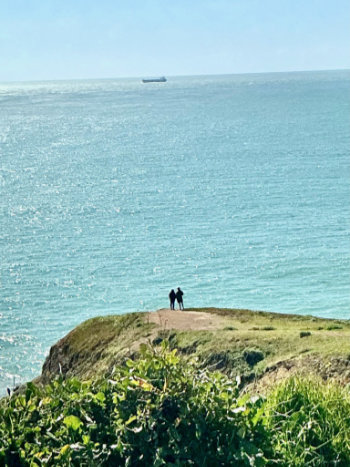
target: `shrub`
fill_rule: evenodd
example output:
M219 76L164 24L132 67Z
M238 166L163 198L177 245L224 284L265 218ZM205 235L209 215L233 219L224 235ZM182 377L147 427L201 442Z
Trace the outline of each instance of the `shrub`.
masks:
M163 342L161 349L157 351L143 347L141 359L134 361L128 360L125 367L118 367L112 379L93 384L80 382L76 380L57 380L42 390L28 383L25 393L2 400L0 406L0 465L77 465L149 466L176 465L218 466L223 465L263 465L265 461L261 447L266 444L262 415L262 399L252 400L247 396L243 399L239 398L237 385L221 373L200 370L193 364L186 364L178 358L175 351L168 352Z
M350 466L350 397L348 391L333 384L294 378L278 385L265 402L260 398L241 397L236 383L221 373L200 369L193 363L186 363L178 357L175 350L170 353L165 342L155 350L142 345L140 360L127 360L125 366L117 367L112 379L91 383L59 379L42 389L30 383L22 393L0 400L0 466L163 466L246 466L276 465L289 466Z
M243 353L243 357L246 362L251 366L253 366L257 364L260 361L264 359L264 355L263 352L257 349L245 349Z

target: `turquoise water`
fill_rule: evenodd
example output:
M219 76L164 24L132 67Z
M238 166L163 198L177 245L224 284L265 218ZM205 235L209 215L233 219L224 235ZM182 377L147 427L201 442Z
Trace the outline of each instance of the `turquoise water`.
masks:
M348 318L350 305L350 183L350 71L336 72L297 73L174 78L163 84L142 84L140 79L10 84L0 85L0 188L1 309L0 314L0 388L36 376L51 345L81 321L97 315L155 309L168 306L167 294L171 288L182 286L185 306L240 307L287 313L312 314L323 317Z

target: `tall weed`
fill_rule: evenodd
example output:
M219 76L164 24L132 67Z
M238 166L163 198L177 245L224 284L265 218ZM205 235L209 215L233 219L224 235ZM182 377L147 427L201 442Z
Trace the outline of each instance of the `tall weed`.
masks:
M350 401L349 390L341 387L335 383L325 383L320 380L294 377L280 384L269 396L266 403L267 427L271 434L271 440L275 459L279 459L279 463L288 466L329 466L333 465L344 466L350 466Z

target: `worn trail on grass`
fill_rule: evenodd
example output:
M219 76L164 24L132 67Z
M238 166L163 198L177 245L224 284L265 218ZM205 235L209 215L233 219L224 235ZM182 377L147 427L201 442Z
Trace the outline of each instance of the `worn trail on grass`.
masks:
M52 347L43 367L42 376L37 380L45 384L59 375L83 379L96 379L113 372L115 365L123 364L126 358L137 358L140 350L140 344L156 345L164 339L168 338L172 346L178 350L179 354L196 357L202 363L210 362L210 369L216 362L218 370L250 376L260 380L260 386L269 386L291 374L298 373L313 373L325 379L334 378L346 384L350 382L350 321L321 319L313 316L291 315L237 309L193 308L182 311L164 308L156 311L97 317L84 322L59 341ZM259 354L259 360L249 363L246 356Z
M161 309L156 311L147 313L147 319L149 323L153 323L165 330L175 329L188 331L199 330L214 330L222 328L223 324L226 320L219 316L211 313L192 311L190 310L184 311L165 309Z

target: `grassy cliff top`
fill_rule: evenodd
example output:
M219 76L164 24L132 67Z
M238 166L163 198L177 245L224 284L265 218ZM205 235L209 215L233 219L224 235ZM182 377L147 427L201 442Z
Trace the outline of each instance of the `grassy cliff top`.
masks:
M313 372L326 379L331 377L346 382L350 382L350 321L325 319L309 316L291 315L236 309L200 308L183 311L173 311L165 309L147 313L133 313L93 318L81 324L53 346L43 368L43 372L38 381L45 383L60 373L66 376L76 376L82 379L96 379L111 373L114 366L127 358L136 356L141 343L159 344L162 340L167 339L171 348L177 348L179 352L187 358L196 357L201 365L229 373L242 375L247 382L259 379L259 385L264 386L295 372Z

